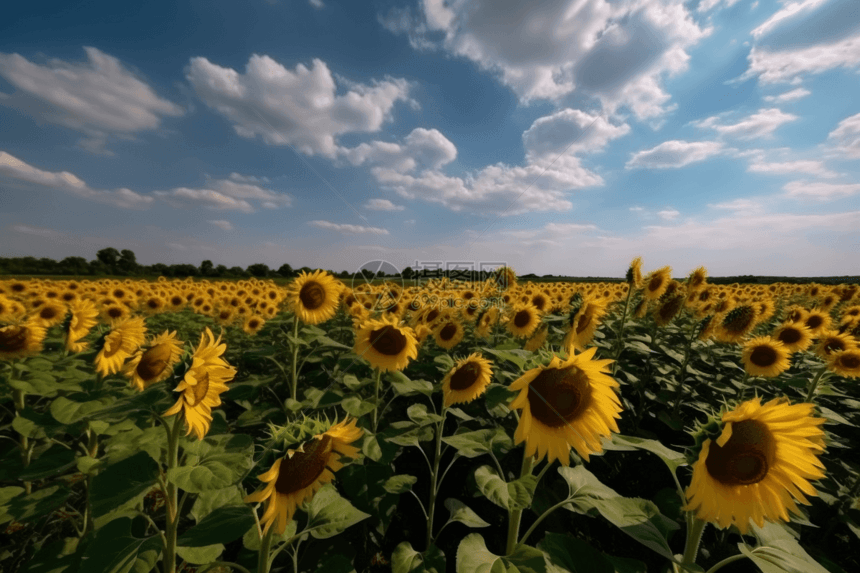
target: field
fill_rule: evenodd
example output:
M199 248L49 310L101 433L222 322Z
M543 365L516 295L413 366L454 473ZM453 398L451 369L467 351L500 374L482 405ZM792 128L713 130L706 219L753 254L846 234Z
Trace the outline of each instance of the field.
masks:
M860 390L860 289L855 285L711 285L703 268L676 282L667 266L644 275L637 259L621 283L525 281L505 267L484 283L432 280L421 283L343 281L320 271L288 280L11 279L0 281L0 403L3 407L0 449L0 568L4 573L291 572L501 573L844 572L860 571Z

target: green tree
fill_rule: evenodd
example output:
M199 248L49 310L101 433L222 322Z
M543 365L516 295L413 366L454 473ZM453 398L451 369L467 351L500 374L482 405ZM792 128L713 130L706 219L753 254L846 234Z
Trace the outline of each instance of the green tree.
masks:
M270 271L269 267L265 264L261 263L257 263L248 266L247 271L250 274L255 277L262 278L266 278Z
M116 249L112 247L108 247L100 250L97 253L97 259L105 266L112 270L117 266L121 253Z
M280 276L286 278L290 277L294 275L294 271L291 266L292 265L286 264L282 264L277 271Z
M199 270L201 276L209 276L213 275L214 271L214 266L211 260L203 260L200 265Z
M124 248L120 253L120 257L116 264L118 268L125 272L127 274L135 274L139 269L139 265L136 260L136 256L134 252Z

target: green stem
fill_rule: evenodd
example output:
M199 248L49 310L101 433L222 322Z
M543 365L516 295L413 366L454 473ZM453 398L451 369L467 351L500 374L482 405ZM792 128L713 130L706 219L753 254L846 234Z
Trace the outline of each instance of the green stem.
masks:
M81 538L94 529L94 523L90 499L91 499L93 475L89 472L86 478L86 503L84 513L84 529ZM98 444L96 432L88 427L87 432L88 439L87 450L88 457L97 458L98 454Z
M273 528L271 526L268 531L264 534L262 539L258 557L258 562L257 573L269 573L269 556L271 545L273 532Z
M519 531L519 527L522 514L522 510L509 511L509 523L507 535L506 551L506 555L512 554L515 548ZM520 478L530 474L533 468L534 456L528 456L524 454Z
M293 400L297 400L297 387L298 375L297 364L299 345L297 342L299 329L299 320L297 314L294 317L293 340L290 341L292 346L292 354L291 369L292 367L291 375L291 396Z
M445 417L447 412L447 408L444 403L444 398L441 412L442 419L438 424L436 429L435 454L433 465L431 472L431 483L429 505L428 509L429 513L428 520L426 538L425 551L429 550L433 538L432 534L435 511L437 490L437 479L441 456L441 447Z
M811 402L819 384L821 378L827 369L826 365L821 368L812 381L809 386L807 394L804 402Z
M726 565L739 560L746 558L746 555L742 554L737 554L724 559L716 564L707 571L707 573L714 573Z
M517 546L524 545L529 537L541 522L557 509L571 503L572 499L566 497L566 499L556 504L548 509L540 516L538 518L526 532L517 544Z
M164 573L176 573L176 547L177 529L180 517L178 503L178 491L176 485L167 479L166 503L167 507L164 556ZM178 452L179 434L183 426L183 420L176 414L172 428L168 435L167 471L178 467Z
M693 517L691 522L688 526L686 543L682 561L682 567L686 570L688 565L694 565L703 533L707 522L696 517Z
M378 425L378 418L379 410L378 406L379 398L379 391L381 375L381 370L377 368L376 370L375 385L375 398L373 420L373 431L375 435Z
M685 350L685 357L679 373L679 377L678 386L676 391L675 402L672 412L673 417L677 415L684 392L684 384L686 377L686 368L688 364L693 342L695 340L697 323L695 319L693 319L689 337Z
M628 285L628 292L626 297L623 311L615 343L617 346L613 359L612 370L613 374L615 374L617 362L624 348L623 338L623 334L626 321L629 303L633 289L633 285Z
M198 570L198 573L203 573L208 570L217 567L224 567L234 569L242 573L250 573L250 571L244 567L236 563L231 562L219 561L214 561L202 566L202 568Z
M21 451L22 466L25 468L29 466L30 458L29 438L23 434L19 434L19 443ZM20 412L24 410L26 406L26 394L23 390L13 389L13 397L16 416L21 416ZM26 480L24 483L25 490L28 495L31 493L32 483ZM14 366L13 371L14 374Z

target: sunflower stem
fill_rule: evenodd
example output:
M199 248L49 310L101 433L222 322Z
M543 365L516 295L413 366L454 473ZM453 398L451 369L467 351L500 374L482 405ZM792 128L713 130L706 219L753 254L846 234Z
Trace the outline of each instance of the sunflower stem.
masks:
M827 368L825 364L818 372L814 378L809 385L806 397L804 402L811 402L814 396L821 379Z
M746 558L746 555L742 554L737 554L722 560L709 569L708 569L707 573L714 573L726 565L739 560Z
M29 438L23 434L19 434L19 442L21 453L22 464L24 468L29 467L30 457ZM15 412L16 417L21 415L20 413L26 408L26 395L25 391L18 389L13 389L13 396ZM30 481L25 481L24 484L26 494L30 495L32 486ZM15 371L13 364L13 374Z
M506 555L512 554L517 544L517 539L519 531L519 527L522 514L522 510L517 510L509 511L509 521L506 548ZM524 454L520 477L524 477L531 474L534 462L534 457Z
M299 319L297 313L294 317L293 340L289 341L292 346L291 377L291 396L293 400L297 400L297 373L298 375L297 365L299 346L297 342L299 329Z
M176 547L177 529L179 521L178 493L176 485L168 479L166 485L166 500L167 508L164 555L164 573L176 573ZM183 421L176 414L172 428L168 434L167 468L168 472L178 466L178 452L179 434L183 426Z
M93 477L92 473L88 473L86 479L86 503L84 511L84 526L81 538L88 533L93 530L94 526L91 503L91 498ZM88 442L87 447L87 454L89 457L96 458L98 454L98 448L97 433L89 427L87 431Z
M445 417L447 412L447 408L443 400L441 415L442 419L438 424L436 429L435 454L433 465L431 472L431 484L429 505L428 510L429 512L426 539L426 546L425 551L429 550L433 538L432 534L437 492L437 480L441 456L441 445L442 441Z
M686 543L681 566L685 570L687 570L687 565L694 565L703 533L707 522L694 516L688 526Z
M269 556L274 528L270 527L262 537L261 544L258 556L258 562L257 573L269 573Z
M679 379L672 414L673 417L677 415L684 393L684 384L686 377L686 368L688 364L693 342L695 338L697 322L693 319L689 336L685 350L684 360L679 373Z
M624 308L615 342L617 348L614 354L612 369L613 376L614 375L617 367L617 362L624 348L623 339L623 333L624 331L629 303L633 289L633 285L628 285L628 292L625 301Z
M527 540L541 522L549 516L554 511L572 502L572 498L566 498L566 499L556 504L548 509L541 515L538 518L525 533L516 545L517 546L525 545Z

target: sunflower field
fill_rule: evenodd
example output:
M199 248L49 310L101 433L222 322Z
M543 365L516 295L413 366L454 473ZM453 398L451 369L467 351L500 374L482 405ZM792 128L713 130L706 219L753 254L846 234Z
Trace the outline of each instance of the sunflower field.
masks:
M323 271L302 274L284 288L270 281L0 280L0 568L4 573L351 572L563 573L733 572L848 573L860 570L860 289L855 285L712 285L701 267L679 282L667 266L645 274L637 257L620 283L523 283L505 266L486 282L431 281L348 285Z

